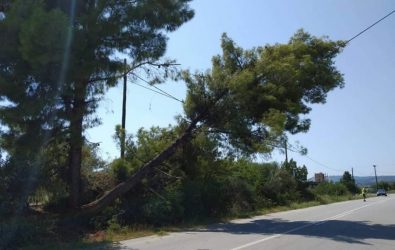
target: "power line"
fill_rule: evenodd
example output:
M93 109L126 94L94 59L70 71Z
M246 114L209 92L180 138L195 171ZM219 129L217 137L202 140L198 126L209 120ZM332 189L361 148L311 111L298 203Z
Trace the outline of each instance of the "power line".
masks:
M152 85L146 80L142 78L136 74L132 73L135 77L146 83L154 88L158 90L159 91L155 91L150 88L145 87L145 86L134 83L135 84L141 87L143 87L154 92L170 98L180 102L183 103L185 103L183 101L173 96L167 92L153 85ZM394 13L395 13L395 10L392 11L372 24L348 40L346 41L346 45L350 42L358 37L376 25ZM174 65L178 65L180 64L176 64ZM159 66L160 68L160 65L156 65Z
M332 168L326 165L321 163L306 155L305 156L305 157L319 165L330 170L338 172L344 172L344 170L343 170Z
M350 39L346 41L346 45L351 41L353 40L368 30L382 21L394 13L395 13L395 10L392 11L388 14L377 21L354 36Z
M137 75L133 73L132 73L135 77L142 81L146 83L150 86L156 89L153 89L151 88L135 82L130 82L136 85L151 91L161 95L177 101L181 103L183 103L185 102L177 98L165 91L155 86L150 84L148 81Z
M335 169L328 166L324 164L323 164L316 160L312 158L307 155L301 155L307 158L317 164L323 167L333 171L339 172L343 172L344 170ZM293 149L293 145L292 145L288 143L289 147L288 146L288 150L293 152L296 153L300 153L300 152Z
M133 84L148 90L156 93L169 98L173 99L182 103L184 103L183 101L176 98L171 97L165 94L160 92L148 87L141 84L134 82L130 82Z
M156 89L157 91L154 90L150 88L146 87L145 88L162 95L175 100L179 102L183 103L185 102L175 97L169 93L151 84L146 80L139 76L133 73L132 73L135 77L144 82L150 86ZM138 86L142 86L142 87L144 86L140 85Z
M156 90L153 89L134 82L131 82L134 84L141 87L161 95L172 99L177 101L181 103L185 102L177 98L165 91L151 84L146 80L136 74L132 73L135 77L142 81L146 83L150 86L156 89ZM346 45L353 40L385 19L394 13L395 13L395 9L374 23L357 34L348 40L346 41ZM320 165L332 170L335 170L320 163L310 158L310 159ZM290 151L295 152L295 151L290 150ZM339 171L341 170L337 170L335 171ZM309 158L308 156L305 157Z

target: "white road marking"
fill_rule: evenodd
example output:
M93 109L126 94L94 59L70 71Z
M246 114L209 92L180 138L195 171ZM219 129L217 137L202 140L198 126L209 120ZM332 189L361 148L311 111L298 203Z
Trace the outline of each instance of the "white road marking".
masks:
M332 220L344 217L355 212L359 210L370 206L388 201L390 199L387 199L383 200L372 203L347 211L327 218L316 222L312 222L308 224L289 230L279 234L275 234L269 237L263 238L259 240L253 241L244 245L238 246L240 247L233 248L230 250L237 250L244 249L251 246L273 239L278 238L286 234L288 234L305 228L308 227L316 225L320 225Z

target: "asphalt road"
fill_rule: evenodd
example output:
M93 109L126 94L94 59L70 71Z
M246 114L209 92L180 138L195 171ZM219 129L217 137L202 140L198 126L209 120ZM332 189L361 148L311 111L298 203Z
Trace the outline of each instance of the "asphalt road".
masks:
M361 200L350 201L284 212L270 214L247 219L234 220L228 223L211 225L207 228L189 230L184 232L171 233L164 236L153 236L124 241L119 244L116 249L143 250L219 250L223 249L230 250L252 249L261 250L283 249L302 250L339 250L343 249L352 250L372 249L389 250L395 250L395 194L394 197L381 197L369 198L366 203Z

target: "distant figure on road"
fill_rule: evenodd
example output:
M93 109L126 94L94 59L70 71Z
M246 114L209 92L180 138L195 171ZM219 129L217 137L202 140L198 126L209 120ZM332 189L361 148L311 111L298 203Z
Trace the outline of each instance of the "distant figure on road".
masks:
M366 195L367 191L365 187L362 188L362 194L364 199L364 203L366 200Z

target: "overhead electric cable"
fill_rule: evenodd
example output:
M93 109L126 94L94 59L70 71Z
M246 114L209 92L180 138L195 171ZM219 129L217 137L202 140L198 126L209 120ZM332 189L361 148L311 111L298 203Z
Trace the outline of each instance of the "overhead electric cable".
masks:
M156 90L153 89L134 82L132 82L132 83L144 88L148 89L149 90L167 97L175 100L179 102L183 103L185 102L177 98L165 91L153 85L149 82L143 78L133 73L132 73L135 77L149 85L151 87L155 88Z
M332 168L324 164L323 164L316 160L312 158L307 155L301 155L303 156L314 162L319 165L330 170L338 172L344 172L344 170L340 170L338 169ZM293 149L293 145L288 143L287 144L289 145L288 150L295 153L300 153L300 152Z
M340 172L344 172L344 170L337 169L329 167L326 165L321 163L306 155L305 156L305 157L319 165L330 170Z
M382 21L394 13L395 13L395 10L392 11L388 14L377 21L357 34L350 39L346 41L346 45L351 41L353 40L368 30Z
M172 96L167 95L161 92L156 90L143 85L135 82L131 82L131 83L146 89L150 91L154 92L163 96L170 98L179 102L184 103L181 99L180 101L179 99Z

